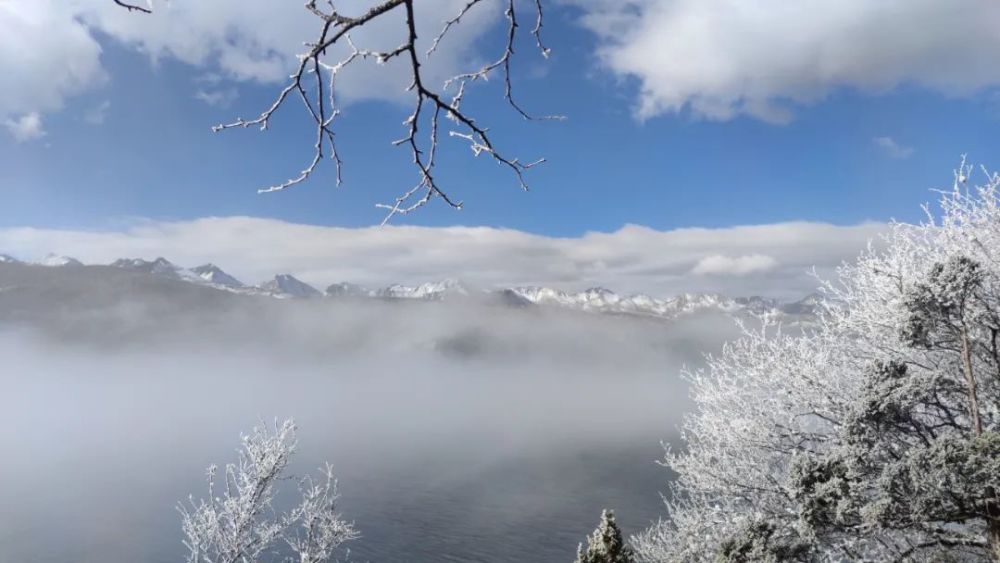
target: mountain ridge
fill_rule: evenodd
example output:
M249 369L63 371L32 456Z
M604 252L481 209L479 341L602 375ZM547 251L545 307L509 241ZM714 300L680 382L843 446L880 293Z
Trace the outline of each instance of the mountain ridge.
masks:
M727 314L751 314L756 315L777 314L796 317L814 316L824 305L823 296L814 292L797 301L785 302L759 296L731 297L716 293L683 293L670 297L654 297L643 293L621 294L600 286L574 292L543 286L515 286L481 290L472 289L454 278L414 285L392 284L379 288L371 288L348 282L334 283L322 291L288 273L279 273L269 280L255 285L247 285L214 264L208 263L191 268L183 268L162 257L151 260L136 258L120 258L107 266L147 275L163 277L239 294L264 296L282 299L373 299L385 301L436 301L486 298L503 305L554 307L594 313L626 314L662 318L671 318L706 311L715 311ZM80 262L72 258L50 255L40 264L52 267L83 266ZM5 255L0 255L0 264L29 264Z

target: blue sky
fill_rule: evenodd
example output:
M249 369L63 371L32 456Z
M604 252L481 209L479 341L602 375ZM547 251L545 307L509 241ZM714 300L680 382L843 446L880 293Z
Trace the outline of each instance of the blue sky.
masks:
M211 260L251 282L284 270L318 285L346 281L376 284L459 277L486 285L536 283L576 289L596 285L655 294L710 290L741 294L800 295L817 286L808 272L814 266L827 278L892 220L922 220L921 206L952 185L951 172L965 152L975 164L995 165L1000 135L1000 5L992 0L804 0L792 4L783 0L552 0L545 3L549 60L539 57L529 36L518 43L513 76L517 100L534 113L566 115L565 122L526 122L504 104L501 80L474 85L463 104L508 155L549 161L526 174L532 191L521 192L514 177L485 157L475 158L461 140L444 137L439 155L438 183L466 207L458 212L437 201L379 230L384 213L374 205L390 201L417 181L408 152L389 143L405 133L402 122L410 111L405 67L363 63L338 77L343 113L336 124L346 180L338 189L329 160L309 181L277 194L259 195L257 190L297 174L312 157L313 130L301 107L293 103L278 114L265 134L252 129L212 133L211 125L260 114L280 88L317 24L301 7L261 0L153 1L153 15L128 14L107 0L0 0L0 214L0 251L31 260L53 251L101 264L122 256L168 256L187 266ZM504 35L502 2L486 0L455 30L425 67L434 85L457 72L473 70L496 55ZM421 0L418 27L425 46L464 0ZM354 37L361 48L384 49L398 45L401 20L389 20ZM530 29L532 1L518 0L525 30Z
M800 220L853 224L866 220L919 219L919 204L935 198L929 189L948 187L951 170L962 152L988 165L997 152L999 124L995 93L989 85L956 97L907 79L874 95L850 83L834 84L815 102L791 105L794 115L788 123L775 123L745 114L718 121L688 109L641 117L636 115L641 79L609 68L597 53L607 43L580 21L587 10L561 4L549 10L546 31L555 55L545 62L524 43L517 58L516 93L528 109L567 115L567 121L526 123L502 104L498 82L476 89L474 109L508 151L525 159L546 156L548 163L527 175L533 191L523 194L512 177L484 158L475 159L460 142L446 140L441 183L467 205L460 213L437 203L395 222L418 225L479 225L508 227L546 235L574 236L590 230L609 231L629 223L664 229L691 226L716 227ZM209 126L235 117L259 114L279 87L278 83L231 79L209 84L204 77L226 72L211 56L197 65L163 55L153 64L147 50L94 28L107 80L65 97L62 108L41 113L45 136L19 142L10 134L0 135L0 188L4 193L0 226L103 228L138 217L173 221L208 216L247 215L322 225L363 226L379 222L382 214L372 207L411 185L415 177L406 151L388 146L399 135L408 104L365 100L350 102L338 127L346 182L335 189L329 164L312 180L280 194L258 195L255 189L279 181L301 169L310 156L311 131L297 107L288 108L266 134L242 130L213 134ZM477 53L497 46L498 20L476 39ZM234 99L226 105L211 105L195 97L199 90L211 90ZM875 140L890 137L901 149L892 153ZM165 11L131 18L174 18Z

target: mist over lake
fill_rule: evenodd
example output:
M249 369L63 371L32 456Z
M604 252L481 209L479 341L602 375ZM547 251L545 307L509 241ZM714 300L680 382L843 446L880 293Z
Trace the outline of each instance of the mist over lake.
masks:
M102 297L100 291L124 282L87 268L94 281L83 283L84 269L73 275L74 284L34 282L18 295L0 291L1 410L8 422L0 433L3 481L14 485L0 489L0 560L47 563L61 561L179 561L185 554L175 505L189 494L205 495L205 467L234 460L239 435L259 423L292 416L299 426L299 447L290 469L295 476L312 472L325 461L333 462L341 486L340 510L363 534L350 544L353 561L552 561L570 558L603 508L615 508L626 533L640 529L664 514L658 492L666 492L669 473L654 462L663 455L660 440L673 440L688 402L681 366L695 366L738 332L731 315L707 313L670 320L536 308L518 308L472 301L432 303L335 300L295 301L240 296L154 280Z

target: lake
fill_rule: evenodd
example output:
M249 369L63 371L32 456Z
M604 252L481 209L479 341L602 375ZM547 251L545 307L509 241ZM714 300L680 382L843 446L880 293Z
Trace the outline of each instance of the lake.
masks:
M352 561L416 561L494 562L509 561L572 561L576 547L596 525L602 508L614 508L625 532L635 532L665 513L658 493L666 491L669 473L655 463L662 455L660 440L673 439L688 401L679 366L698 362L702 352L715 349L734 331L704 320L668 323L590 315L525 318L516 312L504 320L476 321L474 353L455 354L451 338L460 332L467 345L468 326L438 319L407 346L368 335L349 354L342 345L325 351L318 343L333 336L290 332L286 338L223 342L195 329L116 345L22 330L0 334L3 428L0 433L4 461L0 469L0 561L32 563L133 561L172 562L184 559L176 502L205 492L204 468L234 460L240 432L273 417L294 417L299 426L299 445L290 472L302 476L329 459L340 481L342 512L363 534L350 544Z

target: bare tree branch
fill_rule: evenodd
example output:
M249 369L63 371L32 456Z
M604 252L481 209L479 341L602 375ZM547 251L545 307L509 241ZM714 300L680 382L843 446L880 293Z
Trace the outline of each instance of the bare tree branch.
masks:
M546 160L541 158L527 164L496 149L487 128L478 125L474 118L460 108L468 82L487 81L494 71L500 70L504 77L504 96L508 104L526 120L563 118L559 116L532 116L514 100L511 73L511 65L519 26L515 0L505 0L508 25L504 50L499 58L475 71L457 75L445 81L439 91L428 86L421 71L422 63L418 50L414 0L384 0L358 16L349 16L342 13L328 0L326 11L318 5L318 0L308 0L304 7L323 23L315 42L305 44L309 50L299 55L299 65L270 106L254 119L238 118L234 121L214 126L213 131L257 126L266 131L272 118L294 92L315 124L315 139L312 158L299 174L281 183L257 190L261 193L281 191L308 180L327 154L334 161L337 185L341 185L343 163L336 148L333 122L341 113L336 94L336 79L339 72L359 59L372 59L381 64L398 57L408 62L412 78L408 91L414 95L413 110L403 123L407 135L391 144L409 147L420 180L416 185L396 198L392 204L379 204L375 206L388 211L383 224L394 216L413 212L437 196L454 209L461 209L462 202L453 199L439 187L434 174L439 138L440 119L443 115L459 129L447 131L450 137L466 140L475 157L485 154L512 172L523 190L529 189L523 173ZM350 39L349 31L363 26L401 6L405 8L406 33L404 42L390 51L359 50ZM468 0L454 17L445 21L443 27L422 56L431 57L447 34L482 0ZM534 0L536 23L531 33L543 58L551 51L544 45L541 32L544 18L541 0ZM351 49L346 57L333 64L324 61L328 51L340 41ZM151 12L151 10L120 0L113 2L130 11ZM421 138L421 119L429 120L427 136ZM450 89L455 92L447 102L443 97Z
M541 31L544 23L543 20L544 18L541 0L535 0L536 10L536 24L532 31L532 33L536 40L537 46L544 57L548 57L550 53L550 49L545 46L542 37Z
M146 8L140 6L124 2L121 0L113 0L115 4L129 11L129 12L136 11L143 13L151 14L153 10Z
M460 22L462 18L468 13L471 8L483 0L469 0L456 16L446 21L442 31L436 36L432 42L431 47L427 50L426 55L429 56L435 52L440 42L452 27Z
M305 44L309 50L299 55L299 64L271 105L254 119L240 119L213 127L214 132L239 127L257 126L266 131L272 117L293 93L299 97L316 127L313 155L308 164L296 177L257 191L264 193L284 190L307 180L327 155L335 161L337 185L342 182L341 169L343 163L336 149L333 122L341 111L336 95L336 79L340 71L360 59L373 59L380 64L396 58L407 61L412 78L407 91L414 95L413 110L404 121L405 136L391 144L409 148L418 176L417 184L396 198L393 203L375 205L388 211L383 223L395 216L412 212L438 197L453 208L461 209L463 203L452 198L440 187L434 173L440 133L440 118L446 118L456 126L447 136L467 141L475 156L485 154L513 173L522 189L529 189L523 173L544 160L540 159L526 163L499 151L491 139L489 130L460 108L467 82L486 81L493 72L498 70L504 74L505 98L510 106L525 119L561 119L557 116L533 117L514 101L512 92L511 65L518 26L515 0L506 0L505 15L509 23L504 51L498 59L473 72L460 74L445 81L439 91L428 85L422 72L423 59L432 56L446 36L481 0L469 0L453 18L449 19L424 53L418 52L414 0L385 0L358 16L348 16L340 12L329 1L326 8L321 8L316 0L309 0L304 7L323 23L315 42ZM405 39L393 50L377 51L358 49L351 40L349 31L363 26L401 6L405 11ZM542 44L541 31L543 19L541 0L535 0L536 24L532 33L543 56L548 56L549 50ZM332 64L325 60L329 50L340 42L350 48L347 56ZM444 97L449 90L455 91L448 100Z

